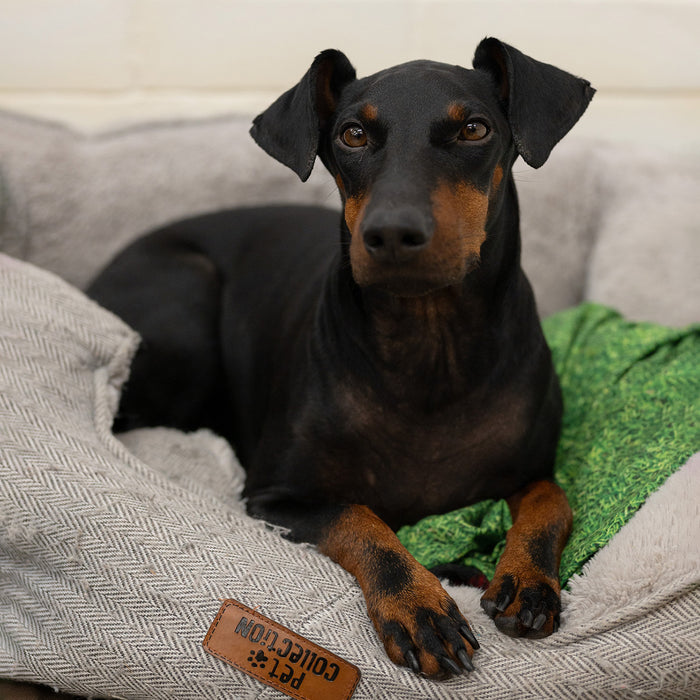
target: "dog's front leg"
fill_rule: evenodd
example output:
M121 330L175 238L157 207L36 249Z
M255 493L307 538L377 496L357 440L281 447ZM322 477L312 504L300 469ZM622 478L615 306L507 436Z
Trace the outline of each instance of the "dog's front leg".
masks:
M545 637L558 629L560 608L559 562L572 526L572 513L565 495L561 488L549 481L537 481L507 500L514 523L506 536L506 546L497 566L495 574L481 601L482 607L499 629L510 636Z
M291 528L291 537L316 543L320 550L356 577L364 595L369 615L389 657L397 664L409 666L415 672L438 678L473 670L471 656L479 646L467 622L452 599L445 591L436 577L416 561L402 545L390 527L365 506L355 505L336 507L330 506L314 508L294 506L288 503L268 504L263 513L258 504L249 502L249 510L255 515Z

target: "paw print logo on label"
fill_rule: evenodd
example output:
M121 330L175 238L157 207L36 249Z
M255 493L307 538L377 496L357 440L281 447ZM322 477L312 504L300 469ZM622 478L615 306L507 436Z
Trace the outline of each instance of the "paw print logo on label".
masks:
M251 650L250 655L246 660L251 663L251 666L255 668L259 667L264 670L265 666L265 663L269 660L262 650L256 652L255 650Z

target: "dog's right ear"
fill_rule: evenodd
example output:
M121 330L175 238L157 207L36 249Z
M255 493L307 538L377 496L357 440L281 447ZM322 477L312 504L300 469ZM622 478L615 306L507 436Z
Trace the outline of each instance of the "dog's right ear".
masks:
M270 155L296 172L302 181L306 181L311 173L318 150L321 133L326 126L335 110L340 93L345 85L355 79L355 70L343 52L330 49L319 54L299 83L279 97L269 108L255 118L250 132L255 141Z

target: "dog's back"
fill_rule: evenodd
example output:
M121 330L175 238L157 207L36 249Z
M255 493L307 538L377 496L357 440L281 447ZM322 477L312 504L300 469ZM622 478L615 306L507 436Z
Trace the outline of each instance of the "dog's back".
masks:
M119 409L115 429L121 431L139 427L165 425L187 431L207 427L228 438L236 446L239 457L247 464L269 396L265 388L272 376L288 372L290 349L304 324L309 332L327 272L338 252L338 212L317 207L279 206L222 211L175 222L138 239L121 252L90 285L87 293L138 331L142 338Z

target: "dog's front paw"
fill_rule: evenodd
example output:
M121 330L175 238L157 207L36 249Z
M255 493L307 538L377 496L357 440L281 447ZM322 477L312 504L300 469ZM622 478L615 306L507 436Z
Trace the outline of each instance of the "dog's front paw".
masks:
M437 679L441 679L473 670L472 655L479 645L467 621L461 614L456 604L444 590L436 577L422 567L413 571L413 581L400 591L384 592L368 599L368 611L390 659L400 665L406 665L414 671Z
M516 637L543 638L558 630L561 607L558 582L533 571L519 576L511 573L497 573L480 601L482 608L494 621L498 629L509 636Z

